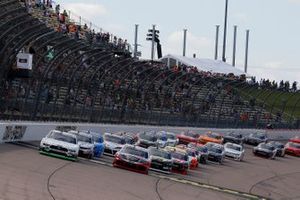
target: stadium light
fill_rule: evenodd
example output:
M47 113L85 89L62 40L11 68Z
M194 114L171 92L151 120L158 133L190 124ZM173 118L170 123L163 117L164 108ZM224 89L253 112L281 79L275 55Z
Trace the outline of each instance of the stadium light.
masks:
M228 7L228 0L225 0L225 11L224 24L224 28L223 43L223 50L222 61L225 62L226 62L226 39L227 35L226 37L227 31L227 23Z
M151 55L151 59L153 62L154 58L154 49L155 43L159 43L160 42L159 37L159 30L157 30L156 31L155 26L154 24L152 29L148 29L148 32L146 40L151 41L152 41Z

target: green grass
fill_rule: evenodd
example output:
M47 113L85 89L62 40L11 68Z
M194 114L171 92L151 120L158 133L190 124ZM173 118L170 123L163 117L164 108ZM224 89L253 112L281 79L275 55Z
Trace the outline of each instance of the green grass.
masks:
M289 119L291 115L298 119L300 118L300 93L293 93L270 90L264 89L247 88L243 87L245 88L237 88L241 95L244 99L249 100L253 97L256 98L256 104L259 105L265 105L265 109L270 112L274 113L274 114L279 111L281 113L283 109L284 116L282 116L286 119Z

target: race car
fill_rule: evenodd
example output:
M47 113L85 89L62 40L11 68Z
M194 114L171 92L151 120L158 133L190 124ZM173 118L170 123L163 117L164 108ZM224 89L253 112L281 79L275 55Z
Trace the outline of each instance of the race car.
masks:
M276 141L271 141L267 143L269 144L275 148L276 150L276 156L283 157L285 156L285 148L284 144L281 143Z
M104 140L102 134L90 131L82 131L82 132L92 135L94 143L94 157L98 158L102 156L104 152L105 147L104 142Z
M209 142L204 145L207 147L208 151L208 160L211 161L218 162L219 164L223 164L224 159L225 155L225 153L223 145L215 143Z
M268 140L267 134L266 133L254 132L256 133L252 133L245 137L244 139L244 143L246 144L255 145L255 146L263 142L265 142L265 144Z
M241 144L239 145L243 144L243 141L244 139L242 134L234 132L230 132L226 134L223 138L223 144L227 143L228 142L237 144Z
M198 163L198 153L195 149L189 148L187 148L186 151L189 157L189 162L190 162L189 166L191 167L188 167L192 170L198 168L199 164Z
M148 171L150 167L150 162L148 153L147 149L145 149L141 147L133 145L125 144L121 149L121 150L116 153L114 157L113 164L114 167L117 167L130 170L137 172L143 173L144 174L148 174Z
M197 143L199 140L199 138L200 134L189 131L185 131L187 132L183 132L179 135L177 135L178 141L179 139L178 143L180 144L184 144L186 145L191 142Z
M163 131L159 131L158 133L157 131L158 143L161 148L164 148L166 146L176 146L178 143L178 139L177 139L175 134L170 132Z
M180 173L185 175L188 173L189 165L189 161L188 154L183 150L173 147L168 146L164 148L167 151L171 153L171 157L173 162L172 168L172 172Z
M104 136L104 140L105 148L104 152L109 154L113 155L121 149L126 143L126 142L123 136L115 135L111 133L105 133Z
M175 147L178 149L180 149L184 151L188 154L189 158L189 168L192 169L196 169L198 166L198 153L195 149L189 148L185 145L184 144L180 144Z
M300 137L298 136L296 136L294 137L290 139L289 138L289 142L298 143L300 143Z
M198 162L204 164L206 164L208 159L208 150L206 146L202 144L198 143L190 143L189 142L188 147L191 148L195 149L198 153Z
M123 132L118 132L114 134L116 135L123 136L125 140L126 144L130 144L133 145L137 143L138 139L138 138L137 134L129 132L121 131Z
M222 144L223 142L223 138L220 134L212 132L209 132L205 134L200 136L199 139L200 143L205 144L208 142L214 142L212 143Z
M244 157L245 152L244 148L240 145L239 144L231 143L227 142L229 143L224 144L225 157L232 158L235 160L240 161L242 161Z
M300 145L299 143L289 142L285 145L285 153L291 155L292 155L300 157Z
M272 159L276 159L275 158L277 151L275 147L269 144L265 143L260 143L259 145L253 148L253 154L257 156L260 156Z
M168 172L170 172L172 169L173 162L172 159L170 152L168 152L162 149L160 149L157 147L149 147L148 150L151 164L151 168L152 168Z
M39 150L40 148L40 153L43 154L59 157L64 158L75 161L77 159L79 152L79 145L77 141L77 137L72 134L56 130L52 130L41 140Z
M147 148L151 146L155 146L155 148L158 144L156 132L152 131L148 131L150 132L143 132L138 134L138 139L139 137L137 144L139 146L145 148Z
M89 159L93 158L94 152L94 143L92 135L80 131L76 131L72 130L67 133L74 134L77 138L77 140L80 148L79 149L79 155L77 156L84 157Z

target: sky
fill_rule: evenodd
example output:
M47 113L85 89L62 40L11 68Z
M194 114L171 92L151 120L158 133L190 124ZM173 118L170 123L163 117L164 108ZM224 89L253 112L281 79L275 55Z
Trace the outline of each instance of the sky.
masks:
M80 15L86 20L91 22L104 30L125 39L133 46L134 40L134 32L135 24L139 24L139 29L138 42L140 45L139 49L142 53L142 58L149 59L151 50L151 42L146 40L147 31L155 24L160 33L163 55L170 54L182 55L183 37L183 29L187 29L187 49L186 56L191 56L195 53L198 58L214 58L215 34L215 26L220 24L219 51L219 59L221 59L222 53L224 18L225 0L154 0L150 1L140 0L56 0L56 3L61 5L61 7L71 12L71 17L78 21ZM300 72L300 0L229 0L226 59L229 64L232 64L233 30L233 26L238 25L237 42L237 52L236 56L237 68L243 70L244 66L246 29L250 30L248 66L248 73L257 77L257 81L261 78L267 78L273 80L286 80L299 82Z

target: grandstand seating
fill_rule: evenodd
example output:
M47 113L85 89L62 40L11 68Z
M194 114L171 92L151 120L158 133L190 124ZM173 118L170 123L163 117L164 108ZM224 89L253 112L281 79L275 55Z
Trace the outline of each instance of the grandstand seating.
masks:
M29 13L25 3L15 0L0 0L0 46L1 88L1 100L0 115L2 119L71 121L94 122L127 123L154 124L189 126L227 127L265 127L270 123L277 127L299 127L299 120L293 116L289 118L276 117L276 109L266 109L266 104L260 104L250 105L250 99L242 93L252 88L242 79L230 79L222 77L206 77L201 74L182 71L175 72L159 62L141 61L134 60L123 46L117 46L102 41L88 40L87 35L93 32L87 28L81 28L80 38L75 38L73 33L63 33L58 31L59 23L55 12L49 8L44 8L51 14L44 16L44 9L34 7ZM27 51L31 50L34 56L32 74L29 78L20 77L16 75L16 56L20 50ZM280 116L284 116L283 109ZM69 20L70 24L75 23Z

